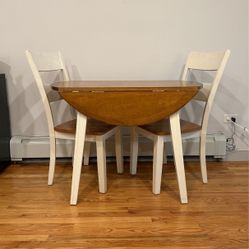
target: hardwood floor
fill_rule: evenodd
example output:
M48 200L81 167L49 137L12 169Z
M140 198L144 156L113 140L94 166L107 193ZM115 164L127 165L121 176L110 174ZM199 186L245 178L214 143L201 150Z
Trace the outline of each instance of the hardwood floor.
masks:
M209 184L201 184L199 162L187 162L186 170L189 204L180 204L175 171L172 163L164 166L161 195L156 196L151 193L152 181L152 163L140 163L138 169L138 175L130 176L127 163L124 175L117 175L113 164L108 164L108 191L106 195L98 193L96 165L84 166L80 186L79 201L77 206L69 206L70 186L72 169L70 165L57 164L54 186L47 186L47 173L48 167L44 164L15 164L6 169L0 176L0 249L19 248L44 248L48 249L69 248L110 248L114 249L135 248L154 248L177 249L181 248L208 249L242 249L248 248L248 162L231 163L227 162L208 162L208 168Z

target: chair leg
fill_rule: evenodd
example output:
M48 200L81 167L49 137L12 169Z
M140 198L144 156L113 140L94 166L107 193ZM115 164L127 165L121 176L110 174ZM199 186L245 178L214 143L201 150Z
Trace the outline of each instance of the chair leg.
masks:
M99 191L101 193L106 193L107 191L107 183L106 164L106 157L105 144L105 140L100 136L99 135L96 139L97 160L98 175Z
M56 154L56 141L55 137L50 137L50 159L49 166L48 181L48 185L52 185L53 184L55 168Z
M130 150L130 174L135 175L137 172L137 166L138 150L138 135L135 127L132 127L131 129L131 133Z
M89 165L89 160L91 147L91 143L90 142L86 142L84 148L85 146L84 151L84 153L83 158L84 156L83 164L85 165Z
M200 139L200 145L199 143L200 149L200 159L201 171L202 179L203 183L207 183L208 182L207 175L206 158L206 134L201 134Z
M86 130L87 118L83 114L79 113L77 113L77 123L76 127L75 144L74 152L73 165L72 181L71 188L71 193L70 204L72 205L76 205L77 203L79 186L80 182L81 170L82 166L82 162L84 147Z
M170 116L170 123L171 133L173 148L174 156L174 160L176 171L179 189L180 195L181 203L186 203L188 202L187 193L186 182L184 165L182 147L182 142L180 125L179 112L177 112Z
M154 143L153 154L153 177L152 188L152 192L155 194L160 194L161 184L162 173L163 159L163 153L164 141L162 136L157 136L155 139Z
M124 172L123 157L122 139L122 134L121 129L119 126L115 134L115 150L116 156L117 168L117 172L120 174Z

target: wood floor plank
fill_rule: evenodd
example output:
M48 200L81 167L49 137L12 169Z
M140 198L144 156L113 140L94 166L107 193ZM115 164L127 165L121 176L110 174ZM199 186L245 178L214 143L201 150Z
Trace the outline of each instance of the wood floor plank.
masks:
M137 175L131 176L127 165L125 165L125 173L121 175L116 174L115 164L108 164L108 191L105 195L98 192L97 172L96 164L83 167L79 193L79 202L77 206L70 206L69 203L72 168L70 164L57 164L56 169L55 182L53 186L47 186L47 172L48 168L46 164L13 164L0 174L0 249L16 248L57 249L99 248L122 249L128 248L137 249L161 248L168 249L243 249L248 248L248 162L208 162L208 168L209 184L202 184L198 162L186 162L186 176L189 200L189 204L180 204L174 165L170 162L163 168L162 189L161 194L157 196L152 194L152 163L139 163Z

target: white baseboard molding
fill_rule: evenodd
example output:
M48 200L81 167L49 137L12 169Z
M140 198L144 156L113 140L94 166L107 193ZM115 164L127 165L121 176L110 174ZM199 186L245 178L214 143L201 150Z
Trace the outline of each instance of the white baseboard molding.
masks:
M45 158L49 158L49 137L33 137L17 136L13 136L11 140L10 145L11 157L12 161L19 161L25 159ZM221 132L216 134L208 135L207 140L206 154L215 158L224 159L226 155L226 141L225 137ZM73 151L74 142L69 140L61 140L57 139L57 147L56 154L58 158L63 158L72 157ZM199 156L199 138L192 138L183 140L183 151L185 156ZM139 156L152 156L152 142L144 137L139 137ZM112 138L107 141L106 145L107 147L107 156L115 156L114 149L114 139ZM124 152L124 156L129 156L129 145L130 139L129 135L124 135L123 138ZM167 155L172 155L172 148L171 143L166 143L165 150L167 151ZM92 143L91 148L91 157L95 157L96 155L95 145L96 144Z
M225 159L227 161L247 161L249 164L249 151L247 150L237 150L236 152L236 150L232 152L228 152Z

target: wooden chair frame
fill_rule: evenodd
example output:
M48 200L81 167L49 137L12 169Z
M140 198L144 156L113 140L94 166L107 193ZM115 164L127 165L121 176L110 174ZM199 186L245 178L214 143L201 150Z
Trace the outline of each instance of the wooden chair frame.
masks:
M205 102L205 105L201 122L200 127L197 131L184 133L182 129L182 139L199 136L200 138L200 146L199 144L201 172L203 183L207 183L206 150L206 139L208 122L214 98L230 54L230 50L226 50L225 52L191 52L188 57L185 65L181 80L187 80L188 74L191 70L212 71L216 71L212 83L203 83L203 87L194 98L196 100ZM158 135L142 127L133 127L131 134L131 149L130 172L132 174L136 174L137 170L138 142L138 133L152 140L154 144L153 161L153 183L152 190L154 194L160 194L163 158L164 142L171 140L171 136L167 135ZM179 189L181 184L178 177ZM173 152L177 149L173 147Z
M55 165L56 157L56 139L64 139L75 140L75 132L74 134L56 131L55 128L52 110L51 109L50 103L57 101L61 99L57 93L53 91L50 92L53 94L47 94L44 85L44 83L40 74L42 72L48 72L57 71L61 72L65 81L69 81L69 76L62 59L62 56L60 52L50 53L35 53L39 60L35 62L33 58L34 53L29 52L31 51L26 50L26 56L30 66L41 97L42 101L45 111L48 126L50 143L50 157L48 179L48 185L52 185L54 180ZM99 135L93 134L86 134L84 154L84 164L89 164L90 144L92 142L96 142L98 172L99 188L99 192L104 193L107 191L106 166L106 162L105 141L112 136L115 135L115 145L117 165L117 169L118 173L123 173L122 141L121 136L121 131L120 127L116 126L104 134ZM82 160L77 158L77 152L72 160Z

